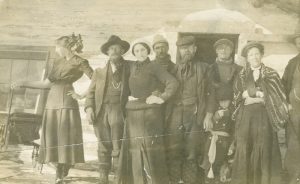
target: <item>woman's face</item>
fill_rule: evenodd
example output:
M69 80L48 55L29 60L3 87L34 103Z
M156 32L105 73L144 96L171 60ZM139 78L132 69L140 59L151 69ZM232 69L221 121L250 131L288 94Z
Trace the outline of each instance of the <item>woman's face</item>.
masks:
M295 43L296 47L300 53L300 37L299 37L295 39Z
M57 54L61 57L64 57L66 55L67 51L67 49L66 48L61 46L62 45L56 45L56 46L55 50Z
M136 58L138 59L136 60L143 62L141 61L145 61L148 57L148 52L146 48L141 44L137 44L137 46L136 44L133 50L134 53Z
M247 60L250 64L252 67L256 68L260 66L261 64L262 54L258 48L254 47L250 49L249 50L247 54Z

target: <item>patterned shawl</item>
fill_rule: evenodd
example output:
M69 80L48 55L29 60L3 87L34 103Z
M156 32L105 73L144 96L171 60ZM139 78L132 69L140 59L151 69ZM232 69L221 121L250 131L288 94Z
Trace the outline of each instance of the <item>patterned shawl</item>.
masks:
M262 64L261 73L262 89L264 93L264 98L267 112L269 118L272 123L272 126L275 131L277 131L285 126L285 125L289 119L287 97L286 99L285 91L280 78L277 72L273 69L266 66ZM247 88L246 84L247 76L252 73L249 65L248 65L242 69L240 73L235 82L234 89L234 100L233 102L235 106L235 110L233 114L233 118L234 120L241 106L243 105L244 101L242 98L242 94Z

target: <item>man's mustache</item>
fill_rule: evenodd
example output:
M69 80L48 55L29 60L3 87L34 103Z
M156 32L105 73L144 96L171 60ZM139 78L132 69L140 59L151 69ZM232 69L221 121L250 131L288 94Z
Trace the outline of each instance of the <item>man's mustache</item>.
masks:
M187 53L183 55L182 58L192 58L193 56L193 54L191 53Z
M156 55L161 56L166 56L168 54L164 53L159 53Z

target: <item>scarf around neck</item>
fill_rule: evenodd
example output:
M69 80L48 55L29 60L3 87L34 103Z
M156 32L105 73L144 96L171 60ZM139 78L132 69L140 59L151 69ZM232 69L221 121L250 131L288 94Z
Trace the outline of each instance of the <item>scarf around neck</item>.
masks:
M182 79L186 79L191 77L193 74L193 68L192 66L194 61L195 63L194 59L192 59L188 61L185 63L183 63L179 62L175 64L178 66L178 71Z
M284 88L281 82L281 79L277 72L274 69L267 67L263 64L261 64L260 74L260 78L262 90L264 92L264 96L265 104L268 116L270 120L274 131L277 131L285 126L289 119L288 106ZM250 65L249 64L240 72L239 77L243 90L247 90L247 79L252 73ZM241 90L239 94L235 93L235 101L237 101L242 92ZM235 111L239 109L241 105L238 105ZM237 102L234 103L237 104Z
M135 75L139 74L141 70L143 67L144 66L150 63L150 59L148 57L146 60L142 61L137 61L134 63L135 67L134 74L135 72Z
M122 77L121 78L122 74L122 70L124 62L124 60L122 57L119 59L114 61L110 60L109 61L109 65L111 64L115 66L116 67L116 71L114 72L113 73L113 80L118 83L120 82ZM110 65L109 67L111 67Z
M171 61L172 63L171 58L171 57L169 54L167 55L163 58L160 58L156 57L155 59L156 63L163 65L168 65Z

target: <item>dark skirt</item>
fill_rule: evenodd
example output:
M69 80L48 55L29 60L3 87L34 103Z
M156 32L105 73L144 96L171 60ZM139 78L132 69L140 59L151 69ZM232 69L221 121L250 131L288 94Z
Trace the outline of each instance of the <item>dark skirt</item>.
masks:
M285 163L285 168L287 169L289 176L290 184L295 183L297 183L297 178L300 178L300 100L299 98L300 94L300 90L298 90L299 92L296 97L293 89L290 95L290 99L292 107L292 112L291 110L290 115L291 121L288 123L287 128L287 149Z
M42 125L41 142L39 157L39 161L42 163L54 162L55 163L64 163L73 165L76 163L83 163L84 161L83 141L82 134L82 130L80 114L78 109L46 109L44 113L43 121Z
M149 108L137 110L131 110L127 109L127 117L125 127L125 140L123 141L121 154L120 159L120 165L118 173L118 183L123 184L146 184L150 183L155 184L166 184L169 182L166 163L164 144L163 133L163 122L160 107L154 108Z
M278 142L277 135L273 130L270 122L264 105L260 104L251 104L253 105L242 106L237 117L236 128L236 138L235 136L236 144L236 151L233 164L232 177L232 184L272 184L281 183L281 159Z

